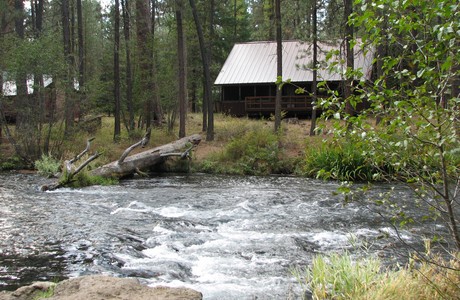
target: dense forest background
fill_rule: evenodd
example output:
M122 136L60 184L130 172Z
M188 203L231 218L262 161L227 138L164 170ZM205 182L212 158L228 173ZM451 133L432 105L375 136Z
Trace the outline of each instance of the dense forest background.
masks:
M100 2L93 0L0 0L0 68L2 81L17 81L17 98L13 105L18 111L17 119L18 129L23 133L18 139L27 137L27 141L17 141L25 146L27 155L36 158L43 152L48 153L51 127L57 125L59 120L64 120L66 137L72 132L75 122L90 115L109 114L115 117L114 140L118 138L122 128L130 131L164 123L171 127L179 113L182 117L186 111L203 112L203 131L208 128L207 110L212 110L219 98L218 91L213 87L209 97L213 102L211 107L206 103L205 74L203 66L207 64L211 83L215 78L235 42L276 40L275 0L250 1L246 0L219 1L151 0L116 0L108 2ZM320 2L298 0L294 1L281 1L282 39L310 40L312 35L312 14L315 3L319 22L317 30L321 39L328 40L342 36L345 22L343 15L344 2L335 0ZM34 101L27 94L26 81L32 77L39 79L34 81L34 91L44 91L51 78L55 89L59 90L60 104L51 112L45 95L36 92ZM205 53L200 52L200 42Z

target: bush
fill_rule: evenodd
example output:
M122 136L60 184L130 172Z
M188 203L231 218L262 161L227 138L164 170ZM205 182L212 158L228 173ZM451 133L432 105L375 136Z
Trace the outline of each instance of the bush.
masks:
M251 130L246 132L241 136L234 137L226 146L222 152L213 154L199 166L195 167L200 171L210 173L216 173L246 175L265 175L277 173L292 173L294 166L293 160L285 161L283 159L282 150L280 146L280 139L278 135L273 133L272 129L264 127L259 127L258 130Z
M381 168L375 166L379 165L369 157L364 155L364 150L360 147L352 142L345 141L337 144L333 143L324 144L320 147L307 150L303 167L304 175L324 179L329 179L347 181L373 181L382 177Z
M36 169L40 175L46 176L49 177L53 176L60 171L61 165L60 161L49 155L46 155L42 154L41 159L37 160L34 164Z
M25 167L25 165L23 161L20 157L16 156L13 156L4 161L3 160L0 164L0 171L4 171L20 169Z

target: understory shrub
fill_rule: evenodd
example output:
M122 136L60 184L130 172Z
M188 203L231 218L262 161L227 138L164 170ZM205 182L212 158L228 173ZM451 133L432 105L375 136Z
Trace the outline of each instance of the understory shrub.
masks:
M374 181L383 177L382 169L378 167L375 161L373 161L371 157L363 155L364 149L348 141L336 143L324 143L320 148L307 149L303 169L304 175L321 179L328 179L346 181Z
M25 167L25 164L21 158L17 156L13 156L1 162L0 163L0 171L6 171L11 170L20 169Z
M115 178L107 178L99 176L93 176L84 171L85 170L81 171L75 175L69 180L67 176L69 176L67 174L63 174L61 180L61 181L68 182L67 186L71 187L76 188L95 185L100 185L105 186L118 184L118 180Z
M280 146L280 139L278 135L274 133L271 128L260 127L257 131L254 130L248 131L241 136L233 138L226 146L224 150L211 156L197 167L198 171L210 173L214 173L256 175L265 175L277 173L287 173L292 171L288 168L293 168L293 164L292 160L282 160L282 150Z
M35 161L34 165L39 174L45 176L49 177L54 175L60 171L61 165L60 161L49 155L42 154L41 158L40 159Z

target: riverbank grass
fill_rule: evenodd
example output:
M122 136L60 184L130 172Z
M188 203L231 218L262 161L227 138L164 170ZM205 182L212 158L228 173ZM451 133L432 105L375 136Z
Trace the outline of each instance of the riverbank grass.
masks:
M380 259L371 257L367 258L355 259L349 253L335 254L328 256L321 255L314 258L310 267L302 270L297 269L292 272L302 287L305 295L311 293L312 299L324 299L383 300L394 299L417 300L448 299L457 299L460 294L460 267L459 254L453 255L450 261L433 256L429 261L413 258L407 266L396 269L385 268Z

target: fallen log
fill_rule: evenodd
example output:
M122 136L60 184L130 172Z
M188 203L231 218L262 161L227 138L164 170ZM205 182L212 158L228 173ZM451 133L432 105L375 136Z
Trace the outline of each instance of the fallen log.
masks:
M132 150L139 146L145 147L149 140L150 136L150 131L148 131L142 140L127 148L120 157L119 159L108 164L99 167L90 171L89 175L94 176L98 176L106 178L117 178L119 179L130 176L136 173L142 175L147 171L156 165L164 162L168 157L175 156L179 156L184 159L189 157L191 150L201 142L201 137L198 133L161 146L141 152L134 155L128 156ZM89 139L85 150L73 159L65 162L65 174L64 178L53 184L49 185L45 185L41 187L41 191L54 190L66 186L72 182L74 176L93 160L97 158L100 154L97 152L93 155L79 167L75 168L72 164L89 151L91 139Z
M147 170L160 163L164 162L168 157L175 156L182 156L183 158L187 157L191 150L200 143L202 137L198 134L187 136L171 143L147 150L134 155L128 156L120 162L120 160L112 162L91 171L90 174L94 176L110 177L121 178L129 176L135 173L142 173L143 170Z

